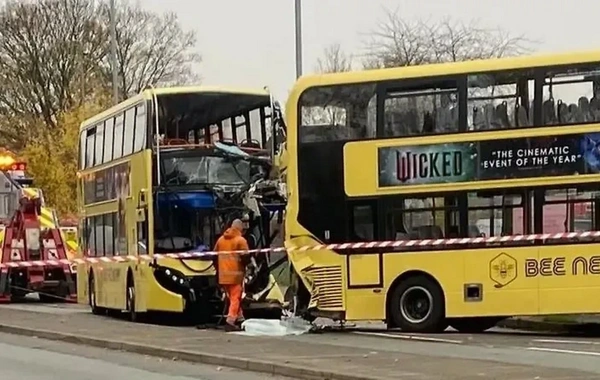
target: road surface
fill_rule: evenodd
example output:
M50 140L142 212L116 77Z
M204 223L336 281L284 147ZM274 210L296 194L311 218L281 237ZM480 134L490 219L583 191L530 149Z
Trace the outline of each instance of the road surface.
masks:
M5 334L0 334L0 379L5 380L90 380L123 379L138 380L237 380L241 379L254 380L270 379L275 380L285 380L285 378L202 365L197 365L120 352L25 337Z
M436 380L443 379L462 380L481 379L600 380L600 338L580 337L538 334L499 329L483 334L467 334L451 333L422 335L386 331L374 324L362 326L360 330L303 335L294 337L242 337L209 330L197 330L192 327L134 324L112 318L92 316L86 306L70 305L15 304L0 306L0 324L75 334L100 339L113 339L139 344L146 344L177 350L196 351L280 363L324 371L331 370L344 374L382 379ZM172 372L165 374L185 379L191 373L202 379L220 379L211 375L231 374L211 368L170 362L167 367L158 359L139 358L139 362L131 361L129 354L100 350L103 356L95 354L85 355L87 348L74 348L76 355L98 359L100 363L85 364L85 368L95 368L91 373L117 371L149 371L142 376L151 379L152 373L159 373L167 368ZM64 380L78 375L78 380L95 379L77 372L70 372L58 378ZM265 375L238 374L223 378L265 379ZM49 372L55 372L51 359L40 367ZM23 375L16 379L37 379ZM126 372L116 372L135 380ZM79 363L72 358L62 362ZM7 366L0 359L0 370ZM4 380L4 373L0 371L0 378ZM41 369L32 365L32 371Z

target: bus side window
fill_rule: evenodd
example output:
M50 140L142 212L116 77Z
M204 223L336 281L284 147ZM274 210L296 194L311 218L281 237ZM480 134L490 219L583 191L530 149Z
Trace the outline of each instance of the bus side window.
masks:
M370 242L375 240L375 216L373 210L373 206L363 204L361 205L354 205L352 208L351 221L349 230L350 234L349 240L355 242Z
M506 194L502 195L492 194L485 194L475 192L467 194L468 216L467 236L460 236L473 238L480 237L494 237L506 235L516 235L523 234L525 230L524 226L526 223L523 202L523 197L519 194Z
M383 135L377 137L399 137L424 134L443 133L454 133L459 131L458 120L458 89L455 81L450 80L439 83L416 86L406 87L388 92L384 105Z
M467 76L467 130L495 130L530 126L532 121L532 115L534 91L534 73L530 70L517 70L506 72L493 72L472 74Z
M445 225L444 214L446 210L443 198L423 198L421 199L404 199L404 202L402 211L403 227L409 235L410 239L418 240L421 239L439 239L445 237Z
M342 85L310 88L303 92L299 100L301 122L298 131L300 143L321 143L339 141L357 140L375 137L376 103L376 86L372 84L361 84L359 85Z
M562 189L546 190L544 194L544 204L542 210L542 218L543 222L542 231L544 233L582 232L595 230L594 225L595 217L594 213L595 209L594 205L597 201L595 189L591 188L585 189L579 189L572 188L568 189Z
M115 213L104 214L103 226L104 228L104 256L113 256L115 252L114 251L114 222L116 215Z

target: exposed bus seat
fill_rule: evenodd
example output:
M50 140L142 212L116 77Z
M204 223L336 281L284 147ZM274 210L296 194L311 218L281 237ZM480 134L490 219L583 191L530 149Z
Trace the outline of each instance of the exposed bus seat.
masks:
M600 98L599 98L595 96L590 100L590 111L592 118L594 122L600 122Z
M515 125L516 127L520 127L531 126L530 118L529 117L526 107L523 106L519 104L516 104L515 109Z
M512 126L509 119L507 106L507 102L505 101L500 104L496 105L495 116L497 120L500 124L503 129L507 128L511 128Z
M594 121L590 110L590 101L587 97L583 96L579 98L578 102L580 117L581 122L590 122Z
M542 107L542 115L543 125L553 125L557 124L557 120L555 104L554 99L549 99L545 101L544 100Z
M487 104L483 107L485 124L484 130L489 130L500 129L501 127L500 122L499 124L498 119L496 116L496 109L494 105L490 103L488 104Z
M567 105L560 100L559 99L557 106L557 116L560 123L564 123L566 119L567 120L568 120L569 112Z
M484 130L486 125L485 120L483 109L480 107L473 107L473 126L474 130L478 131L480 130Z
M560 100L559 99L557 109L558 119L560 123L570 124L575 123L582 120L582 115L578 106L574 104L567 105Z
M565 120L565 122L574 123L578 122L579 120L583 120L584 118L580 108L576 105L571 103L568 107L568 119Z
M430 134L437 131L440 131L441 125L437 123L436 118L435 120L431 113L427 111L424 115L423 122L423 132L426 134Z

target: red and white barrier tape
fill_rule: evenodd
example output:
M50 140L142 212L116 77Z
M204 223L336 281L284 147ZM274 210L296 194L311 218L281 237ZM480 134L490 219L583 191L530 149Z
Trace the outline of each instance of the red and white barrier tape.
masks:
M352 250L359 249L417 247L437 247L459 245L497 243L515 242L541 240L571 240L583 238L600 238L600 231L579 232L548 234L517 235L509 236L441 239L407 240L363 242L353 243L311 245L287 248L281 247L258 249L243 251L215 251L156 254L152 256L146 255L137 255L102 257L88 257L72 259L33 261L17 261L0 263L0 268L37 267L50 266L61 266L74 264L123 262L160 260L165 258L180 259L196 259L231 253L248 254L254 253L297 252L320 250Z

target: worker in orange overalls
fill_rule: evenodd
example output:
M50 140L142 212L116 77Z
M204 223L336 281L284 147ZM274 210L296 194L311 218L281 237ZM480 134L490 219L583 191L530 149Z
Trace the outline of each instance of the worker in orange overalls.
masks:
M245 238L242 236L244 227L243 222L239 219L235 219L232 224L217 241L215 251L219 252L217 260L217 267L219 284L225 292L229 301L229 305L225 328L226 331L238 331L241 329L235 323L244 319L241 307L245 269L245 255L238 253L233 253L230 251L239 251L248 250L248 244Z

